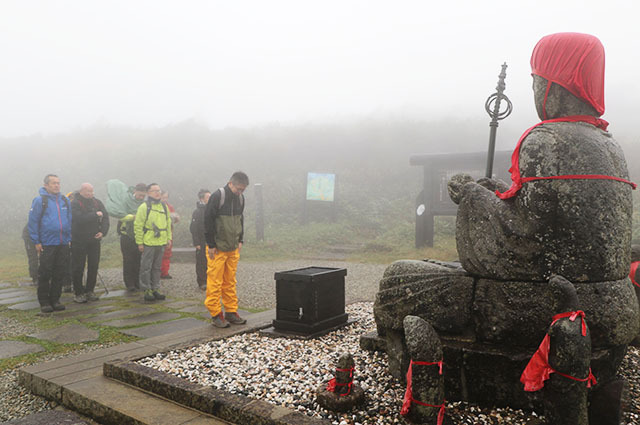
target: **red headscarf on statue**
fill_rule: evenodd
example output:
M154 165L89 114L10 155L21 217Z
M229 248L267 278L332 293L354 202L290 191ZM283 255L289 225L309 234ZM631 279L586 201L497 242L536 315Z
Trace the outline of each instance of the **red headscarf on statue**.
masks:
M545 36L538 42L533 51L530 63L531 63L532 73L544 78L549 82L547 92L551 83L559 84L577 97L592 105L599 115L603 115L605 111L604 90L605 55L603 46L597 37L588 34L574 33L558 33ZM547 119L546 115L543 119Z

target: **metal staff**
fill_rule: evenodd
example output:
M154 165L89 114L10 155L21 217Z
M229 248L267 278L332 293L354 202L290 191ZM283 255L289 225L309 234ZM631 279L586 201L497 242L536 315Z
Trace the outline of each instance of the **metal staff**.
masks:
M502 67L495 93L490 96L485 103L485 109L492 119L490 123L490 136L485 177L492 178L493 170L493 163L495 150L496 132L497 134L498 121L503 119L510 115L513 109L512 103L504 93L506 86L505 82L507 65L505 61ZM505 110L501 112L500 109L502 99L506 102L507 106Z
M102 277L98 271L97 274L97 275L101 282L103 286L105 291L105 295L108 295L109 293L109 291Z

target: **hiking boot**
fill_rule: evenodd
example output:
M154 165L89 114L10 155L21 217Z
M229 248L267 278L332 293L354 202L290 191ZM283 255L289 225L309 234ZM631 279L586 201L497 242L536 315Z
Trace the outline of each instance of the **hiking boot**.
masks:
M50 305L42 305L40 308L41 312L44 313L51 313L54 311L52 306Z
M79 303L86 303L87 301L87 297L83 294L79 294L81 295L76 295L74 298L74 302Z
M100 297L93 292L89 292L85 294L85 296L87 301L98 301Z
M162 294L161 294L157 291L153 291L152 293L155 299L158 300L165 300L166 298L166 296Z
M230 326L229 322L226 321L224 317L222 312L216 316L212 317L212 324L217 327L220 328L226 328Z
M66 309L66 307L62 304L58 302L58 303L53 304L53 306L52 307L54 311L62 311Z
M166 279L168 280L174 278L171 275L167 274L168 275L164 275L159 278L161 279Z
M151 302L151 301L155 301L156 299L154 295L152 290L146 290L144 294L144 301Z
M241 317L239 315L237 312L228 312L226 313L225 314L225 319L230 323L235 325L239 325L246 324L247 321Z

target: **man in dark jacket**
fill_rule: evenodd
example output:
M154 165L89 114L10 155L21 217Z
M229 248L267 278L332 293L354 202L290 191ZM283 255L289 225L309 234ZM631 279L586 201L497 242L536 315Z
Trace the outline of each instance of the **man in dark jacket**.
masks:
M193 244L196 249L196 273L198 286L202 290L206 290L207 272L207 261L204 216L207 203L211 195L210 191L206 189L201 189L198 193L198 201L192 215L192 220L190 226L190 231L192 235Z
M74 195L71 205L73 214L72 233L73 237L72 250L72 268L73 286L75 295L74 302L81 303L98 300L98 296L94 293L100 257L101 243L102 238L109 232L109 216L102 202L94 197L94 187L88 183L83 183L80 189ZM87 273L86 286L83 286L83 279L85 264L87 262Z
M30 237L40 257L37 294L42 312L47 313L55 311L65 310L65 306L60 303L62 284L68 273L69 255L69 248L71 241L71 234L72 212L67 198L60 193L60 180L57 175L49 174L44 178L44 185L40 190L40 195L34 199L29 213L28 228Z
M250 181L244 172L238 171L233 174L227 185L214 192L209 199L205 212L205 236L208 247L208 263L206 296L205 305L211 314L213 326L223 328L228 327L230 323L237 325L245 324L246 320L240 317L237 312L238 304L236 289L236 272L243 240L243 221L244 199L243 193ZM221 303L225 310L224 316L221 309Z

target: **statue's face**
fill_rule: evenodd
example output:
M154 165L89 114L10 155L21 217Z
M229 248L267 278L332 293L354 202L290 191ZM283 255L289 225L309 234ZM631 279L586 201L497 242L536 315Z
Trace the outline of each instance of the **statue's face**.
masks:
M544 115L543 106L544 98L547 86L547 80L541 77L536 75L532 75L533 79L534 102L538 116L542 120L544 119Z

